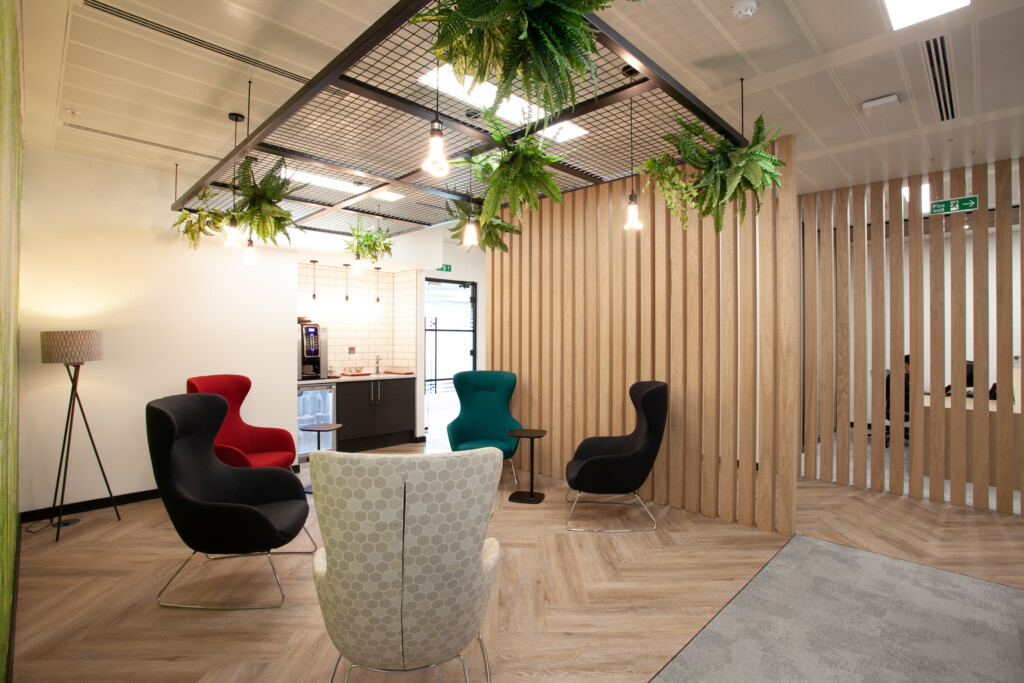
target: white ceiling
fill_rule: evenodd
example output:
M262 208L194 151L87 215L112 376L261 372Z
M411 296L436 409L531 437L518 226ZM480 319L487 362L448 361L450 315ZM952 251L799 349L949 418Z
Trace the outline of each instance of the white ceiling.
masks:
M762 0L758 13L749 22L737 22L728 11L734 0L620 0L601 16L617 31L734 126L740 127L740 77L745 79L745 133L758 113L797 139L799 192L803 193L1024 155L1024 2L1020 0L975 0L970 7L893 33L881 0ZM84 5L84 0L22 0L25 67L25 135L28 143L170 169L178 163L185 187L234 147L234 128L226 114L246 111L248 80L252 80L251 126L255 128L301 86L301 82ZM347 0L104 0L107 5L304 78L312 77L386 10L385 5ZM957 112L956 119L940 122L929 79L923 42L943 35L946 40ZM861 102L895 92L901 103L892 111L866 118Z

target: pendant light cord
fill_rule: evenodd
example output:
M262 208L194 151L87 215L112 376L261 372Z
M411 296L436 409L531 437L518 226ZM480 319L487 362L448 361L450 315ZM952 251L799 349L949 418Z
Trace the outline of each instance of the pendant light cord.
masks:
M634 147L633 124L633 97L631 96L629 100L630 137L630 167L631 189L631 194L635 194L634 177ZM630 86L633 82L633 77L630 75Z

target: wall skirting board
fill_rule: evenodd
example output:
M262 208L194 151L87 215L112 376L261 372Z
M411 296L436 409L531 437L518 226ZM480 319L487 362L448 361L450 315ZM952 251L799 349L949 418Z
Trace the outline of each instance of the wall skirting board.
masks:
M111 507L110 497L103 497L64 505L64 516L71 515L89 511ZM116 495L114 499L117 505L121 505L160 498L158 490L152 489L132 493ZM20 516L20 524L48 519L52 513L50 507L22 512Z

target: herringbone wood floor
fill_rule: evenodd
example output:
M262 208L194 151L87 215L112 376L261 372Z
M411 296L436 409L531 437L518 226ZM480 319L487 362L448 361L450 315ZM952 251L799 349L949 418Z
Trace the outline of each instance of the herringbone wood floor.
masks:
M337 653L324 630L312 582L309 556L294 555L275 558L287 598L281 609L250 612L203 612L163 609L154 603L156 593L188 552L176 535L158 500L124 506L121 523L107 509L87 513L54 544L52 531L23 535L15 646L15 681L325 681ZM493 680L598 681L646 681L710 620L786 542L780 536L653 505L660 526L654 533L617 535L571 534L562 528L568 508L563 482L538 478L538 488L549 496L541 506L509 504L512 480L505 472L489 532L503 545L495 637L491 645ZM797 532L1024 588L1024 520L809 482L800 482ZM184 577L178 598L268 599L275 595L266 559L248 558L201 565ZM613 524L620 515L642 524L641 511L589 507L580 521ZM440 673L444 681L462 678L457 665L447 664ZM382 680L357 671L351 681ZM482 680L482 668L473 666L473 680ZM319 541L314 515L308 527ZM405 683L414 677L387 677ZM291 547L303 548L302 536Z

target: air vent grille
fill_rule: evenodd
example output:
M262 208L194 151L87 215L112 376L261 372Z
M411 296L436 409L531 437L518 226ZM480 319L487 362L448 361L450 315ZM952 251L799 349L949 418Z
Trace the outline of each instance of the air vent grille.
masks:
M940 121L950 120L956 117L956 110L953 93L953 88L950 76L950 68L945 36L940 36L925 42L925 49L931 80L933 94Z

